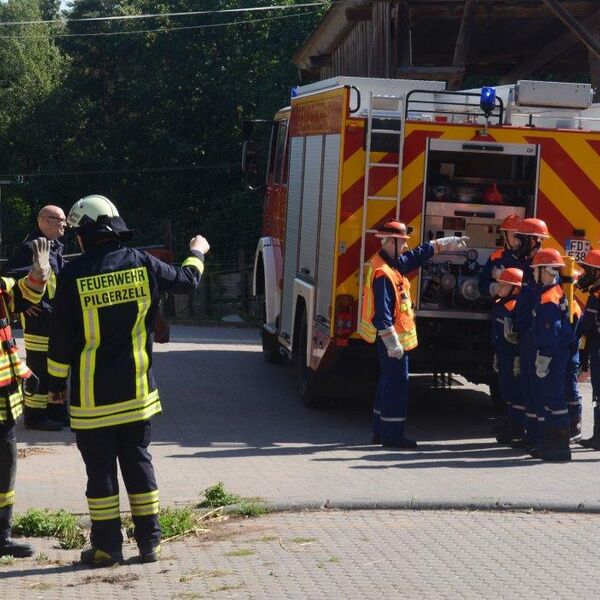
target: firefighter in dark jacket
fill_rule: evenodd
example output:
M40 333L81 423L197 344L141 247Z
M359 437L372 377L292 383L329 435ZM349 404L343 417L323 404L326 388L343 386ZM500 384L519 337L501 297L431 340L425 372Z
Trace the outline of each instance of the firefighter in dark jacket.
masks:
M13 339L10 324L12 312L25 310L41 301L50 272L49 258L50 246L46 238L32 242L33 264L28 275L20 280L4 277L0 277L0 556L12 556L16 558L31 556L34 551L29 544L11 540L12 511L15 498L14 486L15 482L17 454L15 424L23 409L23 384L27 381L27 387L35 390L36 379L25 363L20 360L17 347Z
M41 303L31 307L21 314L27 363L39 379L39 385L36 392L28 391L25 397L24 418L26 428L50 431L57 431L67 424L66 406L47 407L48 388L47 383L47 351L53 300L56 287L56 277L64 265L63 252L63 244L58 240L65 234L66 220L63 210L57 206L48 205L41 209L37 218L37 226L26 238L9 261L7 267L7 272L10 276L17 277L26 275L32 264L32 245L34 240L43 237L50 241L50 264L52 273Z
M417 346L417 335L408 277L408 273L417 269L438 252L459 252L465 249L468 238L455 236L437 239L419 246L412 250L407 250L407 242L411 233L405 224L392 219L379 227L375 236L381 239L382 249L369 262L363 293L359 333L369 344L376 341L381 373L373 409L373 442L391 448L408 449L417 447L417 442L404 436L408 401L408 385L409 379L408 352Z
M70 424L76 435L77 445L85 464L88 478L86 493L91 519L91 547L81 553L81 562L94 566L108 566L123 561L117 466L118 461L128 494L134 526L134 533L142 563L157 561L160 551L159 502L158 489L148 448L151 431L150 418L162 410L152 370L152 337L154 320L161 292L190 293L198 286L204 267L204 254L210 249L207 241L199 235L190 241L190 255L179 268L168 265L148 254L122 245L132 236L114 205L106 197L93 195L78 201L69 212L67 224L75 229L83 254L67 264L59 276L51 328L48 358L50 403L64 402L67 379L70 373Z

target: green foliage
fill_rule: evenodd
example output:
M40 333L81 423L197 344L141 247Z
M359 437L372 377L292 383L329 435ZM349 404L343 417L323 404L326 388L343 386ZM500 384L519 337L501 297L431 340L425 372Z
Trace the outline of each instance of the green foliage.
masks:
M51 511L44 509L31 509L20 515L16 515L13 522L13 533L28 537L54 537L58 539L61 548L66 549L82 548L86 540L85 532L77 516L63 510Z
M250 518L264 515L267 511L265 506L261 502L247 501L241 501L235 509L233 514L237 516Z
M171 538L195 531L200 526L200 515L193 508L185 507L177 507L175 508L161 508L159 512L159 522L161 529L163 541L165 541ZM133 537L133 532L134 528L133 521L130 515L126 515L122 520L122 524L126 531L129 537Z
M218 482L218 483L205 489L204 492L204 499L198 505L198 507L207 508L215 508L238 503L240 501L240 497L231 493L225 489L223 482Z

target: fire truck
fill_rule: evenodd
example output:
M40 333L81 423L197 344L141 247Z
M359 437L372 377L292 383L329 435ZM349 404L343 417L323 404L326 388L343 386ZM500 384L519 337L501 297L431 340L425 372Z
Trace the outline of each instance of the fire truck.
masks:
M365 265L381 246L373 234L377 226L390 218L400 219L413 229L410 247L447 235L469 236L469 247L465 252L438 254L410 277L420 346L411 353L411 372L461 375L471 382L494 386L490 332L490 298L479 294L478 275L490 254L503 245L499 225L510 214L539 217L547 223L552 236L546 244L578 259L600 239L600 110L593 104L590 84L520 81L514 85L455 92L446 91L444 82L338 77L293 89L290 107L282 108L269 123L270 139L266 169L263 232L256 249L253 288L259 311L264 359L274 363L297 358L300 395L307 406L317 406L325 396L359 394L377 369L374 349L356 334L360 312ZM256 178L261 151L251 124L246 123L242 164L247 176Z

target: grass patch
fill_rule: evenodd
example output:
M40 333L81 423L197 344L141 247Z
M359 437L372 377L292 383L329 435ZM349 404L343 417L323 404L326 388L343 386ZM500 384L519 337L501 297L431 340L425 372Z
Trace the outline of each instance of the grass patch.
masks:
M13 524L13 533L27 537L52 537L57 538L62 549L74 549L83 547L86 540L86 534L84 529L76 516L63 510L51 511L44 509L31 509L26 512L15 517Z
M279 537L275 536L264 536L254 541L261 542L266 542L264 543L270 542L277 541Z
M187 533L192 533L200 528L201 517L195 509L187 507L177 507L173 508L161 508L159 511L159 521L162 533L162 538L164 542L171 538L183 535ZM133 538L134 526L133 521L130 515L123 516L122 522L129 538Z
M211 588L210 591L211 592L229 591L238 590L243 588L243 584L239 583L241 584L231 585L225 584L217 587Z
M298 544L309 544L313 543L318 540L315 539L317 538L307 537L296 537L291 539L292 542Z
M331 556L328 560L329 563L338 564L340 561L340 559L336 556Z
M261 502L247 501L241 501L238 505L233 511L232 514L236 516L245 517L256 517L264 515L267 511L265 506Z
M223 577L234 574L234 571L230 570L225 570L217 569L209 571L204 570L200 569L196 569L192 571L181 576L179 580L180 583L189 583L192 579L197 578L218 578Z
M239 548L241 549L234 550L229 552L224 555L230 557L235 557L250 556L255 554L255 551L251 549L247 548Z
M205 489L204 492L204 499L197 506L201 508L216 508L238 503L240 501L240 497L227 491L224 486L223 482L218 482L218 483Z
M16 559L12 556L8 555L9 556L1 556L0 559L0 566L9 566L14 564Z

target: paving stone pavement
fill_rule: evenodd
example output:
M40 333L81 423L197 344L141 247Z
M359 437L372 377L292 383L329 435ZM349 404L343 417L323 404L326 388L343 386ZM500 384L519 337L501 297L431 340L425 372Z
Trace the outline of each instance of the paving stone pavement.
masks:
M600 534L599 515L447 511L324 511L274 514L254 520L230 520L203 536L165 544L162 560L152 565L129 564L108 569L87 570L72 564L78 552L56 550L48 539L38 545L38 557L0 566L0 597L15 600L58 600L126 598L130 600L253 599L317 600L324 599L401 599L405 600L464 599L558 599L597 600L600 586L596 547ZM134 556L134 549L126 546L126 556Z
M430 499L457 503L505 501L531 503L600 505L598 466L600 453L579 449L574 452L575 461L568 464L544 464L508 448L498 448L490 434L494 415L485 387L456 384L451 390L434 390L419 384L423 378L414 377L408 432L422 442L417 451L393 451L370 445L370 408L363 402L337 402L320 412L303 408L298 398L294 368L264 364L256 330L240 328L173 326L170 345L155 345L155 367L165 413L153 420L154 440L152 447L163 504L185 503L197 498L206 487L222 480L227 488L246 496L259 496L268 501L304 504L330 501L362 504ZM18 434L21 457L17 477L17 512L36 505L85 512L84 470L71 432L49 433L26 431L20 424ZM586 416L590 413L591 389L584 385ZM585 429L589 434L590 420L586 418Z

